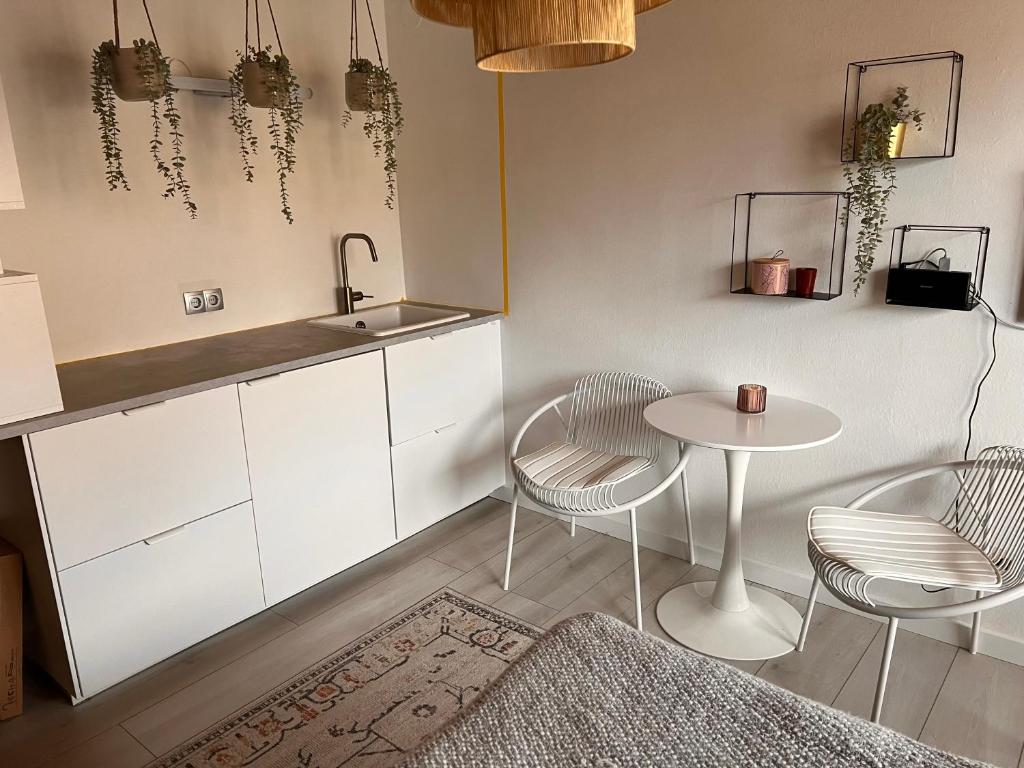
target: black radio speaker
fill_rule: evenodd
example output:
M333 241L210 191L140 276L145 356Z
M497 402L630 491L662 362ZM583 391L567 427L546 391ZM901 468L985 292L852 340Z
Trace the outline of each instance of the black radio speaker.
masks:
M886 297L886 304L969 311L976 306L971 294L971 273L962 271L947 271L901 267L889 269Z

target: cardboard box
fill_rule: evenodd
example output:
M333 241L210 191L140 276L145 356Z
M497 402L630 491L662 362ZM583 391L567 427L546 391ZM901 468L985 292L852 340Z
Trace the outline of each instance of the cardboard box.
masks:
M22 571L22 559L19 551L0 538L0 722L22 714L23 700L22 696L23 672Z

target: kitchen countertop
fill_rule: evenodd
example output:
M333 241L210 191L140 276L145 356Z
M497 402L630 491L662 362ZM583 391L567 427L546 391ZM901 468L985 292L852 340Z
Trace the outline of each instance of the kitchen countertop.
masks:
M69 424L174 398L365 353L415 339L438 335L493 321L502 317L499 311L449 307L470 313L470 318L386 337L375 337L311 326L306 319L58 365L57 370L64 406L62 411L0 426L0 440Z

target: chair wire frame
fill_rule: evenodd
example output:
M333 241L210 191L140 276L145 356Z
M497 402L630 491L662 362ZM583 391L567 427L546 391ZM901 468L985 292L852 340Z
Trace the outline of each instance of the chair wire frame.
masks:
M988 591L1002 591L1024 583L1024 448L1009 446L996 446L983 450L973 464L962 476L958 475L959 487L949 507L938 521L977 549L988 558L999 576L999 582ZM815 572L831 591L868 606L877 605L866 591L876 577L865 574L842 561L831 558L820 551L813 541L808 542L808 554Z
M601 515L616 507L614 491L619 484L656 464L660 457L662 438L644 419L643 414L647 406L672 394L666 386L652 378L632 373L606 372L586 376L578 380L574 389L565 437L566 442L586 449L619 456L644 459L643 463L627 474L612 481L579 489L549 488L539 484L513 463L515 479L525 494L544 506L582 517Z

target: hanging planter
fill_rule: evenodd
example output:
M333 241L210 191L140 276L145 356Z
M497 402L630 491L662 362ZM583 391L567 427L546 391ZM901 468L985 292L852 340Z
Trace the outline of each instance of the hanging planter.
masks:
M375 157L384 159L385 181L386 187L385 204L387 208L394 209L397 192L397 139L405 125L397 82L384 64L369 3L365 0L367 12L377 54L377 64L359 55L357 0L351 1L350 65L345 78L347 109L342 118L342 125L346 127L352 122L353 112L364 112L363 131L373 147Z
M290 224L294 223L287 183L288 176L294 173L296 163L295 144L302 125L302 105L298 91L299 86L288 59L284 53L271 2L266 1L279 51L274 55L272 45L262 45L259 0L254 1L256 32L256 45L251 45L249 33L250 3L246 0L245 39L244 51L237 53L239 59L229 75L231 104L230 121L239 139L239 148L246 182L254 182L253 161L258 150L258 141L249 107L268 110L268 132L271 140L270 147L276 162L282 214Z
M191 197L191 187L185 175L184 135L181 129L181 118L175 103L175 89L170 86L170 62L161 52L146 0L141 0L153 40L136 39L131 47L121 47L118 2L113 0L114 39L103 42L92 54L92 95L93 111L98 117L107 184L110 190L130 190L124 167L123 154L119 141L120 130L117 111L117 99L129 102L150 102L152 132L149 144L151 156L165 185L163 196L167 198L179 197L191 219L197 218L198 210ZM164 134L170 137L171 157L169 163L163 159Z

